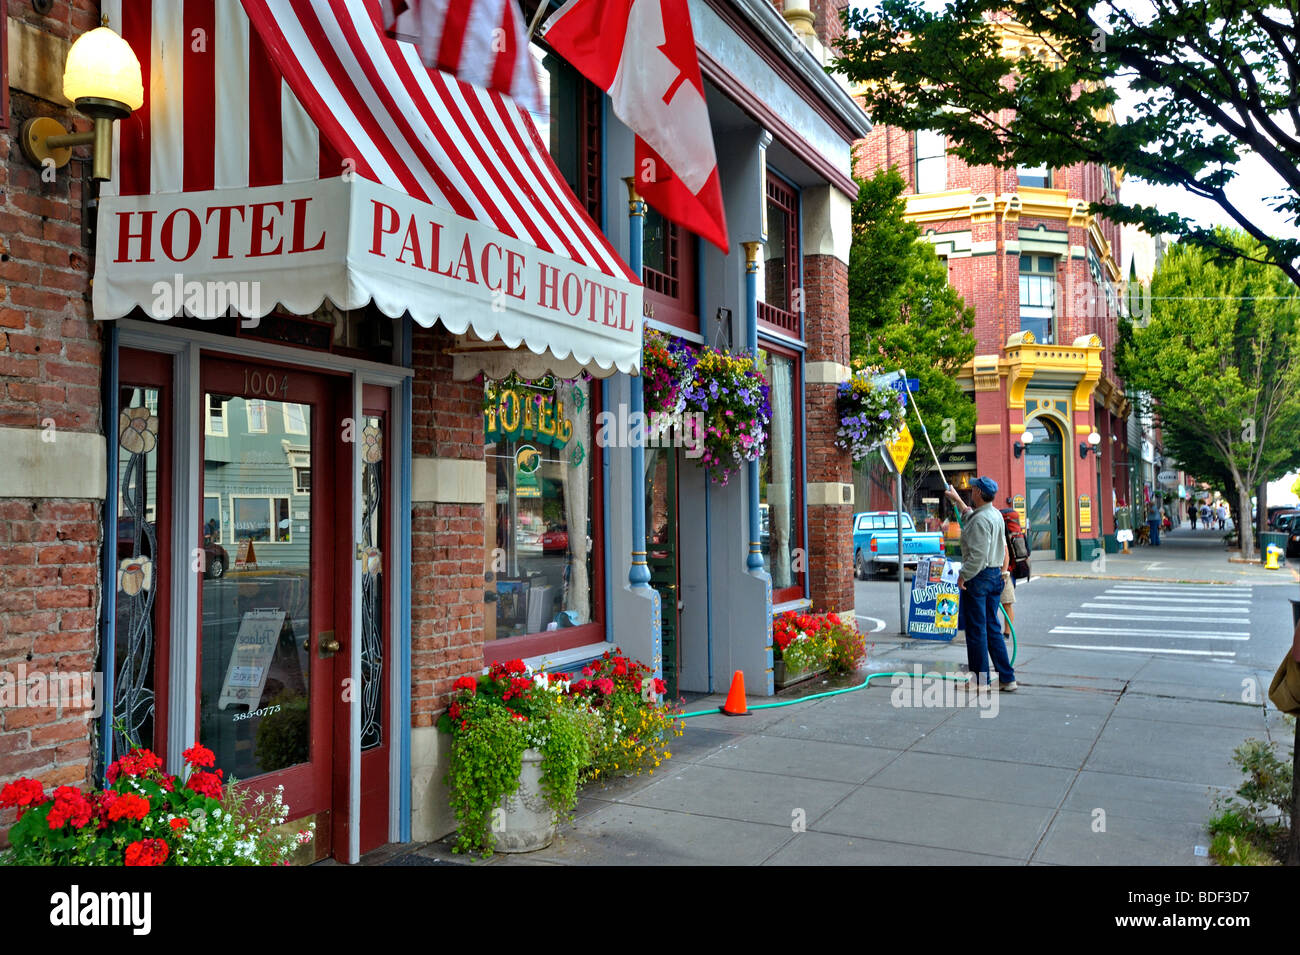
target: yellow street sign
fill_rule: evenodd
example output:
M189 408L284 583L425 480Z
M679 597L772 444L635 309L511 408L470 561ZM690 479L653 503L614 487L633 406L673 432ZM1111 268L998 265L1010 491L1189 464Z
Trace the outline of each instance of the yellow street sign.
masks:
M896 471L901 473L909 457L914 445L914 441L907 426L904 421L901 432L893 439L885 444L894 463Z

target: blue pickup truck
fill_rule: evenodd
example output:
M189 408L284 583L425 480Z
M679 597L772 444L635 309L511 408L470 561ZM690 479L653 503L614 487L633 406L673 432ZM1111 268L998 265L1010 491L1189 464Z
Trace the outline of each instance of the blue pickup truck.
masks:
M896 567L898 563L898 527L896 514L892 510L857 513L853 519L853 540L855 576L862 580L871 579L882 565ZM943 556L944 548L943 535L938 532L917 532L910 514L902 513L903 542L903 565L915 567L920 558Z

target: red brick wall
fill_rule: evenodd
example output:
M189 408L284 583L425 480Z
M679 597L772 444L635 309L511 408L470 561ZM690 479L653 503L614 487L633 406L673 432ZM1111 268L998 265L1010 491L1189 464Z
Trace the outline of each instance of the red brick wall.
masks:
M416 503L412 517L412 726L429 726L450 700L452 685L457 678L482 669L484 592L484 517L482 504ZM450 335L441 329L417 329L413 340L413 360L416 373L413 394L412 456L483 460L482 383L452 381Z
M826 611L844 611L854 606L851 541L852 504L807 507L809 554L810 594L816 609ZM804 260L806 361L811 362L831 361L846 364L845 345L848 328L848 266L831 255L805 256ZM808 484L827 482L853 484L850 455L834 446L837 423L834 384L807 383L805 387L805 430L804 448Z
M89 318L89 252L81 245L82 191L88 182L87 165L74 161L48 183L22 158L15 140L22 122L33 116L52 116L73 128L73 112L12 89L9 130L0 130L0 427L38 430L52 423L55 442L60 431L101 433L101 328ZM98 632L100 537L100 502L81 500L0 498L0 668L11 674L23 663L30 674L87 673L95 670ZM89 784L94 727L86 710L15 707L0 709L0 786L20 776L38 777L46 787ZM37 24L42 30L65 38L98 26L98 5L78 0L55 4L50 16L39 17L28 3L9 3L9 18ZM0 811L0 833L14 821L13 810ZM89 128L86 120L74 119L77 128Z
M833 45L844 33L839 12L848 6L848 0L810 0L810 6L815 16L815 22L814 29L820 41L834 52Z

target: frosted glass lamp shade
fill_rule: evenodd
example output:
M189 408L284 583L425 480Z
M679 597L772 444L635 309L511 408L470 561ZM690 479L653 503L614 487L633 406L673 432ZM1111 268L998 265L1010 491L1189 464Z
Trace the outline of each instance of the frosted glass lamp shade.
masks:
M138 110L144 103L141 67L135 53L122 37L108 27L100 27L84 34L75 41L68 53L64 74L64 96L75 103L85 100L104 101L122 105L131 111Z

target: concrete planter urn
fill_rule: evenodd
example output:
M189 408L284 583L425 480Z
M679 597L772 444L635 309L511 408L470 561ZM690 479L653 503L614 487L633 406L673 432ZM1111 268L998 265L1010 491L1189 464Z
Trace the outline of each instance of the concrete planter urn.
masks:
M518 853L534 851L545 848L553 841L557 828L557 815L546 799L541 783L542 752L529 748L523 754L519 788L514 795L502 798L499 828L494 824L495 850L499 852Z

